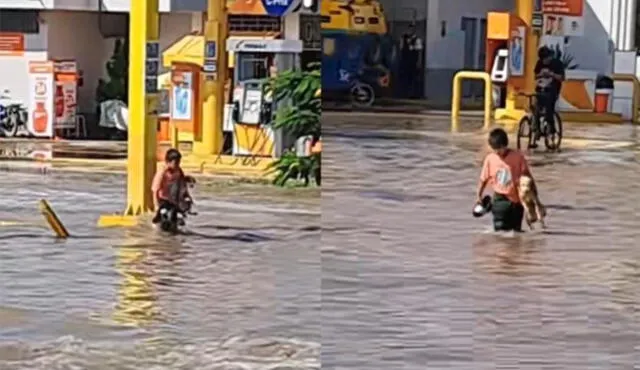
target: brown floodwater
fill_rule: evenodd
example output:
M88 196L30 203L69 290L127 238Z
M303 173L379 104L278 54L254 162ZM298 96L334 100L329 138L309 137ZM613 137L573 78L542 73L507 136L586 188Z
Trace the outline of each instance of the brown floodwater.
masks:
M124 185L122 176L6 173L0 180L5 193L0 208L0 370L108 369L193 370L392 369L631 369L638 363L635 352L640 339L637 321L640 262L638 247L640 216L636 210L640 172L636 129L631 126L568 126L564 152L558 154L534 153L529 156L545 204L549 207L548 230L514 235L492 234L489 217L473 219L471 209L485 140L478 121L462 121L460 133L450 134L447 117L341 113L324 115L324 181L321 201L318 190L280 190L257 185L202 184L195 190L199 215L190 219L188 234L168 238L144 226L127 230L94 228L99 214L121 211ZM57 243L43 226L36 207L39 198L49 199L75 237Z
M462 121L460 133L450 134L447 116L418 117L395 114L324 114L325 147L322 201L322 308L322 365L328 369L578 369L631 369L638 364L637 347L640 342L640 326L638 322L640 271L640 215L638 211L640 167L636 127L625 125L567 125L564 152L557 154L535 153L528 155L544 202L549 207L548 230L504 235L492 233L490 216L478 219L470 215L480 164L486 145L480 122Z
M202 184L194 190L198 215L189 219L187 235L166 236L146 226L129 229L97 229L95 225L100 214L123 210L124 176L56 173L47 175L4 172L0 180L4 193L0 208L0 369L5 370L103 370L159 370L320 369L320 194L318 189L296 190L241 184ZM55 241L43 224L36 206L41 197L49 200L74 237L64 241Z

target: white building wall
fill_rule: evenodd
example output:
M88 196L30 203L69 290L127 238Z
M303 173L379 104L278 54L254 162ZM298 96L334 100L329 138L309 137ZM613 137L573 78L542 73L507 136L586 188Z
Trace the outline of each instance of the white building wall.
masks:
M117 12L128 12L130 9L130 4L132 0L0 0L0 8L25 9L58 10L97 11L99 8L99 1L102 1L102 9L106 11ZM161 12L178 11L203 11L206 7L207 0L159 0L159 7Z
M27 82L28 76L28 63L31 61L43 61L47 60L47 41L45 36L47 33L47 25L41 25L39 34L26 35L24 40L25 48L24 56L0 56L0 71L4 71L0 80L0 95L8 101L24 104L28 102L29 91Z
M111 38L107 39L102 36L98 28L98 13L92 12L75 12L54 11L41 13L43 20L48 25L46 38L48 45L47 51L49 59L75 59L78 63L78 67L84 72L84 86L79 89L79 109L83 112L91 112L95 110L94 100L98 79L106 76L105 64L112 55L115 39ZM160 26L160 46L163 51L173 43L192 30L192 13L170 13L161 15Z
M612 26L611 11L612 2L617 0L585 0L584 17L584 36L580 37L572 37L568 38L565 48L566 53L572 55L578 65L578 69L591 70L601 73L608 74L612 72L613 58L613 53L615 49L615 45L612 39L613 30L619 26L619 23Z
M54 0L0 0L0 8L15 9L52 9L54 5ZM86 0L76 0L81 2Z

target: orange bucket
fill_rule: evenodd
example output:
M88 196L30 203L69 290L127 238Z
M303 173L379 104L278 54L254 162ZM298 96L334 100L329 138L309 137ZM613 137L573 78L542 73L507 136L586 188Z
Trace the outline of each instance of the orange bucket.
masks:
M169 119L165 118L159 118L158 120L157 137L157 141L160 142L165 142L170 141L170 132L169 128L170 124Z
M608 110L609 102L610 90L596 90L594 100L594 107L595 113L606 113Z

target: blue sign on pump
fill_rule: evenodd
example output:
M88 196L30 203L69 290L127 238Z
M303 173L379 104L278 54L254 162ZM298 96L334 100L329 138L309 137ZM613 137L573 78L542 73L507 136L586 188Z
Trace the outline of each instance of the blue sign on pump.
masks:
M268 15L273 16L284 16L291 7L295 0L262 0L262 3Z

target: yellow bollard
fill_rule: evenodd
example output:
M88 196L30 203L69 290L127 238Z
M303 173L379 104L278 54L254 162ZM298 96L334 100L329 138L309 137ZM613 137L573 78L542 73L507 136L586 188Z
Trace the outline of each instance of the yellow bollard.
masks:
M215 0L208 0L207 11L207 18L204 29L205 43L206 50L208 45L215 45L216 55L207 57L205 50L205 66L209 61L209 66L215 66L215 72L209 73L204 73L202 111L202 126L199 137L194 138L193 149L194 154L208 156L221 153L223 142L223 127L225 84L228 72L227 67L226 42L228 30L228 21L226 5L227 1Z
M452 124L451 128L452 132L457 132L461 107L462 81L465 79L483 80L485 84L484 87L484 129L488 129L491 123L492 107L492 82L489 74L485 72L473 71L460 71L454 76L451 109L451 114Z
M59 218L46 200L42 199L39 203L39 207L49 226L51 230L55 233L57 237L65 239L69 237L70 235L68 231L62 223Z

